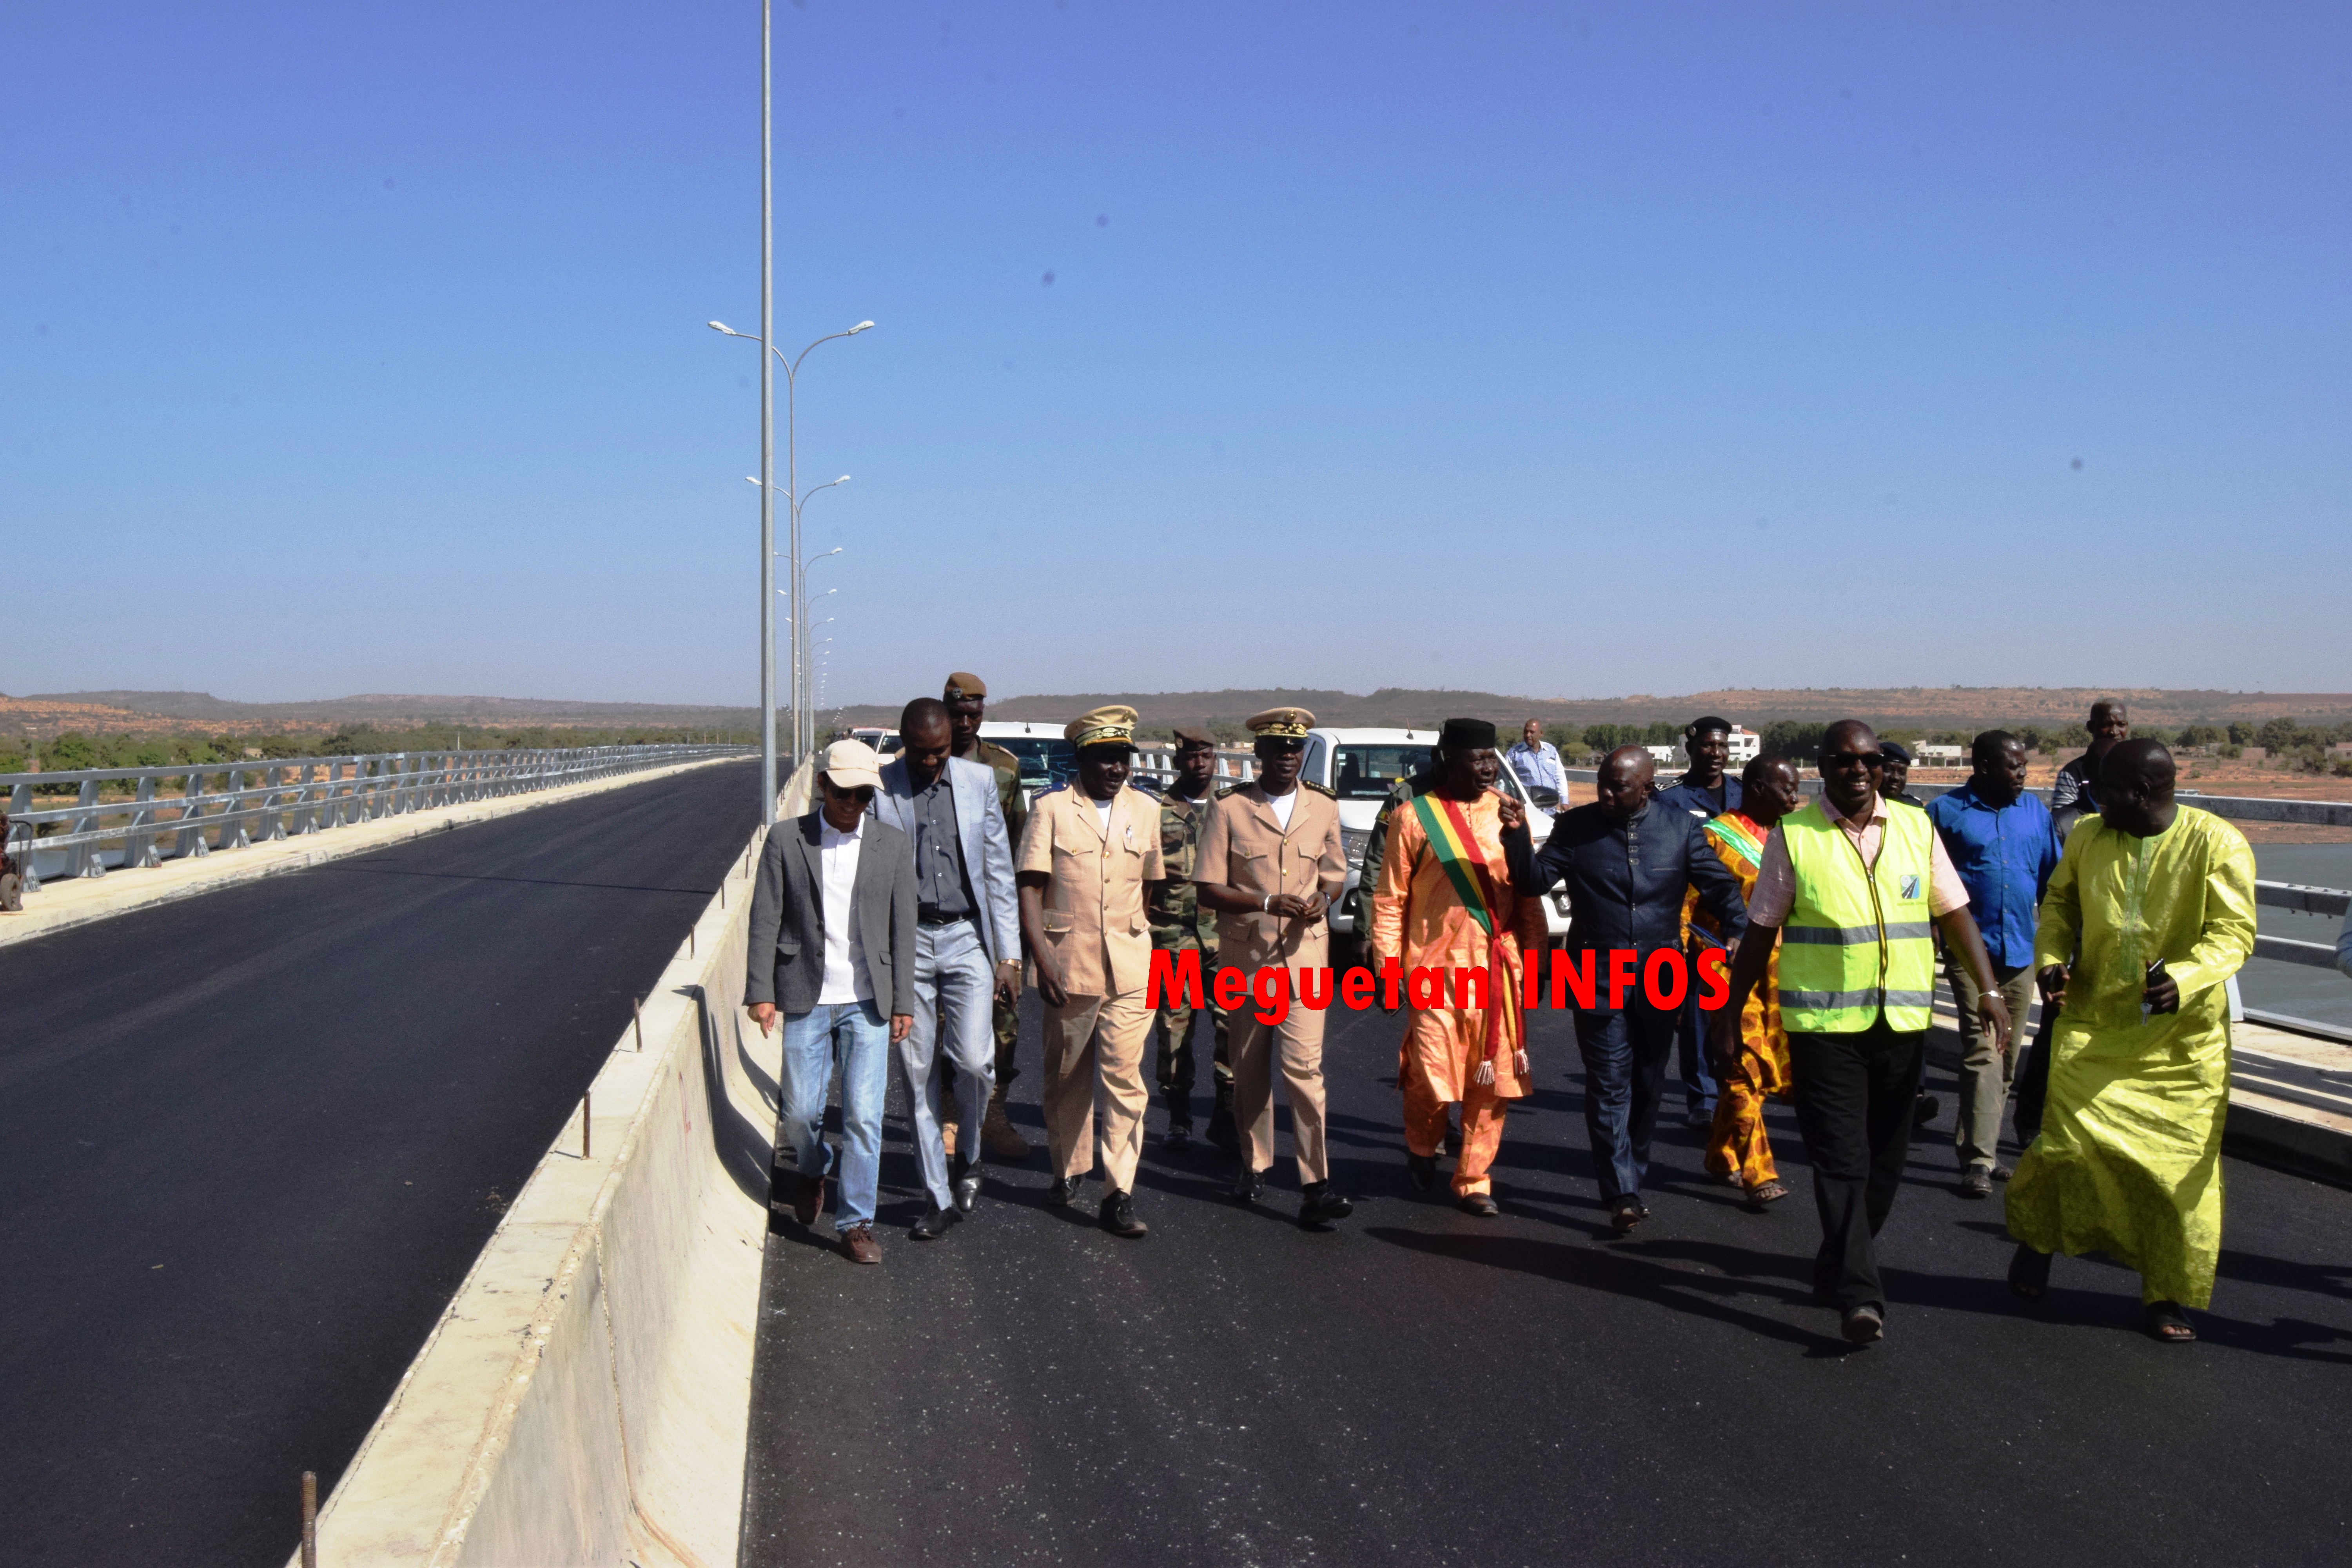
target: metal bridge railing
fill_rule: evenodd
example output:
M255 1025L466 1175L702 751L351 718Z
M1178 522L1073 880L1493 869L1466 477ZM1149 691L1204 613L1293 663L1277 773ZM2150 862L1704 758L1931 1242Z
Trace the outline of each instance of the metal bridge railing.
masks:
M2352 802L2215 795L2183 790L2177 793L2177 800L2230 820L2352 827ZM2258 904L2342 919L2352 907L2352 891L2258 879L2255 885ZM2257 933L2254 957L2331 970L2338 965L2334 944ZM2343 1033L2335 1026L2267 1013L2248 1015L2261 1021L2318 1030L2332 1036ZM1958 784L1914 784L1914 793L1930 799L1950 792ZM1589 784L1598 778L1596 768L1563 769L1566 778ZM1803 777L1800 783L1805 795L1819 794L1819 778ZM2040 789L2032 792L2047 800L2050 791Z
M20 866L25 893L37 891L44 878L97 878L110 868L134 868L437 807L578 784L699 760L745 754L745 747L705 744L397 752L312 759L0 774L0 789L7 790L7 852ZM37 798L70 788L76 796L70 805L36 806ZM105 799L109 788L128 785L131 799Z

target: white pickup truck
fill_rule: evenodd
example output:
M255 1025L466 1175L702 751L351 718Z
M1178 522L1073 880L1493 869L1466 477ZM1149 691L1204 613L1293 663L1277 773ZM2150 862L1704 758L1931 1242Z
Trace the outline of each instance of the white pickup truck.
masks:
M1360 889L1361 863L1375 819L1398 781L1429 768L1436 742L1435 729L1317 729L1310 731L1302 776L1332 791L1338 798L1343 842L1348 858L1348 887L1328 920L1335 937L1361 948L1370 936L1370 895ZM1531 837L1538 847L1549 837L1553 813L1531 802L1511 769L1503 767L1496 785L1526 805ZM1556 942L1569 931L1570 917L1565 892L1558 889L1543 898L1548 942Z
M1071 777L1076 772L1076 748L1065 736L1066 723L1059 721L982 721L977 737L1009 751L1019 762L1024 802L1029 801L1041 790Z

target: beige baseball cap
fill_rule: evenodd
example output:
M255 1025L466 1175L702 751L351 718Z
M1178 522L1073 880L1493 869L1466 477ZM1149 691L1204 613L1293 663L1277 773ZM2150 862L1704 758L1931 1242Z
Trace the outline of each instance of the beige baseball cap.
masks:
M831 743L822 754L821 772L838 789L848 790L861 787L880 788L879 756L870 746L856 739L844 739Z

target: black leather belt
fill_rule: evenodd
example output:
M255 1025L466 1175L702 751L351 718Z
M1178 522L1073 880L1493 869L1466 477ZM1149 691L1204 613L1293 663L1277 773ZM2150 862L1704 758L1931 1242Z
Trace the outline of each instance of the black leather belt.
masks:
M933 910L919 909L918 914L919 923L929 926L942 926L963 922L973 919L971 913L944 914Z

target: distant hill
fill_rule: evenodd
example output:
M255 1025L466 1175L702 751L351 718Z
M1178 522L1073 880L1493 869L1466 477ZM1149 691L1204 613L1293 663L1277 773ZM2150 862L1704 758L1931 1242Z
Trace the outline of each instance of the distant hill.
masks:
M1427 727L1454 716L1482 717L1513 728L1529 717L1559 724L1682 722L1710 712L1755 729L1776 721L1819 721L1853 715L1887 726L1964 731L1998 724L2058 725L2083 719L2095 697L2121 697L2137 721L2171 727L2289 717L2312 723L2352 721L2352 693L2263 693L2137 689L1916 688L1720 690L1684 695L1580 700L1532 698L1480 691L1383 688L1365 695L1316 688L1015 696L991 702L992 718L1064 720L1113 701L1133 706L1148 727L1193 722L1234 724L1269 706L1301 705L1331 727ZM456 696L369 694L298 702L247 703L197 692L109 690L0 698L0 732L45 737L67 730L112 733L202 730L320 731L362 724L386 729L445 723L564 728L750 728L757 723L756 708ZM898 703L827 709L825 722L895 724Z
M1481 717L1514 727L1528 718L1563 724L1683 722L1712 713L1754 729L1776 721L1818 721L1856 716L1886 725L1931 729L1971 729L2000 724L2062 724L2085 718L2091 701L2100 697L2121 698L2137 721L2168 726L2284 717L2330 723L2352 718L2352 694L2280 694L2090 688L1956 688L1756 689L1591 700L1538 699L1484 692L1385 688L1365 695L1305 689L1171 693L1108 693L1021 697L990 704L992 718L1066 718L1109 702L1133 706L1142 723L1234 722L1271 706L1307 707L1325 725L1378 727L1428 726L1450 717Z
M756 724L757 708L602 702L466 696L368 694L298 702L254 703L226 700L201 692L111 690L0 698L0 727L9 726L19 707L85 710L88 718L78 726L88 730L227 729L245 731L313 731L363 724L383 729L448 723L565 728L740 728Z

